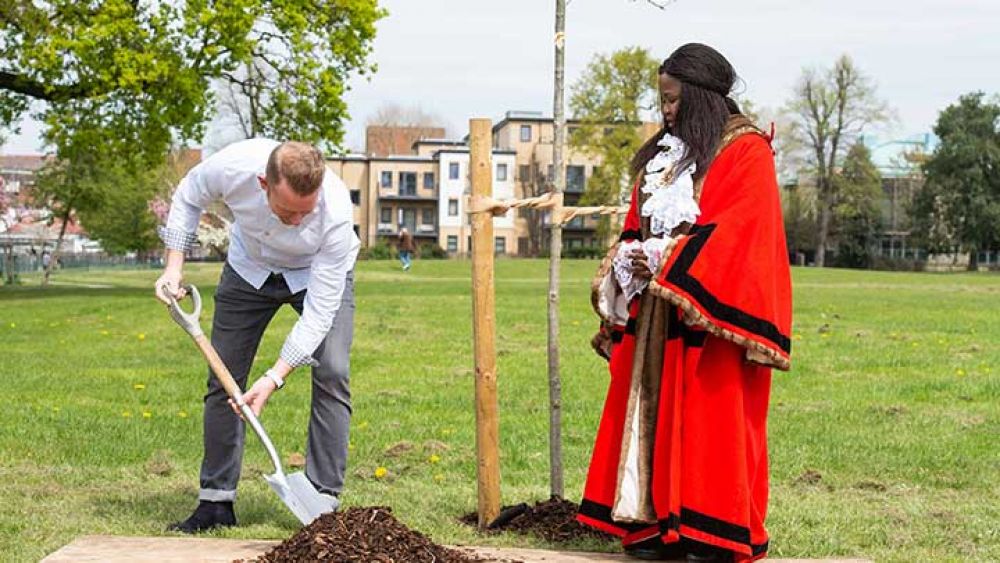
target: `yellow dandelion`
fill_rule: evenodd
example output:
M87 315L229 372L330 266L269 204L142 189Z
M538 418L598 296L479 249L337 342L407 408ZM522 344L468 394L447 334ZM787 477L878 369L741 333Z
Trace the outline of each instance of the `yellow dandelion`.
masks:
M368 427L368 422L366 421L361 421L357 426L358 429L364 429Z
M965 370L964 370L960 368L956 370L956 375L959 376L965 376L966 374Z
M349 450L353 450L354 448L354 444L350 442L349 441L348 448Z
M101 330L100 333L101 335L106 336L110 334L109 331L105 330Z
M149 411L143 411L142 413L142 417L146 419L150 419L152 417L152 413Z
M795 334L793 337L793 339L797 340L801 340L803 338L801 334Z
M447 428L446 429L442 429L441 432L444 435L449 435L453 433L454 431L453 429Z
M572 321L572 325L575 326L579 326L580 324L580 322L578 321Z
M439 473L434 475L434 480L439 483L444 481L444 475Z
M12 329L16 328L16 323L12 322L10 324L10 328Z
M820 336L823 338L829 338L829 333L824 333Z
M133 388L136 390L143 390L146 388L145 384L139 383L137 383L133 385Z
M429 456L428 461L429 463L434 464L439 463L441 458L437 455L433 454Z
M145 340L146 336L144 333L141 333L137 334L137 338L140 342L141 341Z
M914 349L915 348L919 346L919 343L916 342L912 342L911 345Z
M384 467L377 467L374 472L374 476L379 479L383 478L388 474L388 470Z
M186 418L188 417L188 413L187 412L182 410L177 413L177 416L181 418Z
M945 340L943 339L938 339L938 344L945 344Z
M132 416L130 411L123 411L121 414L121 416L125 418L129 418Z

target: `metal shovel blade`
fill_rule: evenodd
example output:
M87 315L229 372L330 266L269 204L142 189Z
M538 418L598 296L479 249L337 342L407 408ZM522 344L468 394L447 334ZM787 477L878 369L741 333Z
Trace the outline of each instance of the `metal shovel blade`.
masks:
M278 473L263 476L265 479L286 505L300 521L303 525L307 525L324 513L333 511L338 508L339 502L335 497L324 495L316 490L303 472L298 472L288 475Z

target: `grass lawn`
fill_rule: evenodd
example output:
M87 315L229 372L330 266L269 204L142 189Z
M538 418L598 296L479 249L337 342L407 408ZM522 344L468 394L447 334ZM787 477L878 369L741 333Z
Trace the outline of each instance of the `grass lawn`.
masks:
M773 557L867 556L878 561L1000 561L1000 276L942 275L799 269L795 271L794 371L775 375L770 422L772 497L768 522ZM194 345L151 296L156 271L63 271L56 274L57 286L42 290L30 276L23 287L0 288L0 374L4 403L0 411L0 561L34 561L83 534L156 535L195 507L201 447L201 404L206 368ZM444 543L544 546L540 541L506 535L481 537L455 520L476 505L470 281L470 263L418 261L406 274L393 262L360 262L357 275L357 311L352 366L355 409L346 505L390 505L401 520ZM547 262L498 261L496 287L503 502L543 500L548 494L546 323ZM565 262L562 291L562 358L566 495L578 502L608 379L604 363L590 351L588 341L596 326L587 295L595 261ZM222 537L284 539L298 526L260 476L271 471L262 447L250 436L237 509L242 526L216 534ZM284 458L303 449L308 409L307 373L297 373L273 399L262 419ZM252 378L273 361L296 316L289 308L279 315L265 336ZM219 265L193 264L187 276L209 297L218 277ZM212 302L208 298L202 326L209 327ZM583 544L579 547L614 550L614 545Z

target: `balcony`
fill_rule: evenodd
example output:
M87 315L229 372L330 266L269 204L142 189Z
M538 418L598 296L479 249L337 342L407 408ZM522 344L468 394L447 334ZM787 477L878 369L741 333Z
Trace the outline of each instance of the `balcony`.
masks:
M425 191L418 192L413 194L396 192L379 192L379 200L390 201L401 201L424 202L436 202L438 198L437 191L436 189L432 194L429 194Z

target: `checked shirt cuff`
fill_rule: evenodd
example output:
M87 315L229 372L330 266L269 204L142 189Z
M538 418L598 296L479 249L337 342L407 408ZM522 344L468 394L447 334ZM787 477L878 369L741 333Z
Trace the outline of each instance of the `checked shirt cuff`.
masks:
M292 367L299 367L304 365L308 365L312 367L319 367L319 362L314 359L311 354L306 354L301 348L289 341L286 341L283 346L280 355L281 358Z
M167 227L160 227L157 232L167 248L173 250L177 250L183 252L196 245L198 240L196 235L187 233L183 231Z

